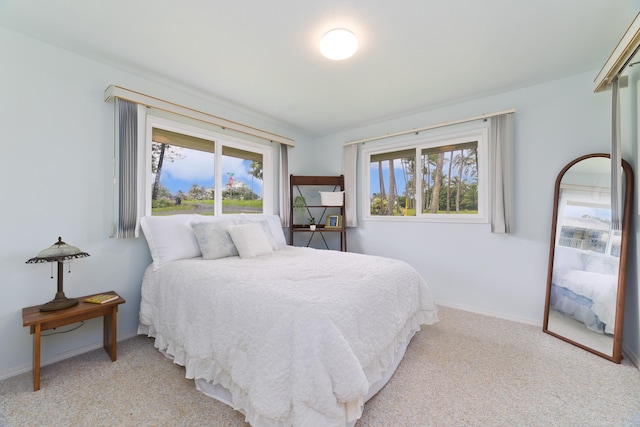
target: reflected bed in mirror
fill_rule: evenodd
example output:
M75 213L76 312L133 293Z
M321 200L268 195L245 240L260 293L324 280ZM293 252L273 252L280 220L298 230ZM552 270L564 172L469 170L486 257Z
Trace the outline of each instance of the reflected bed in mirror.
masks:
M633 199L633 173L628 163L623 160L622 168L624 188L622 230L614 230L612 224L611 193L611 161L608 154L591 154L576 159L563 168L556 181L543 331L620 364L621 358L622 325L626 276L629 224Z

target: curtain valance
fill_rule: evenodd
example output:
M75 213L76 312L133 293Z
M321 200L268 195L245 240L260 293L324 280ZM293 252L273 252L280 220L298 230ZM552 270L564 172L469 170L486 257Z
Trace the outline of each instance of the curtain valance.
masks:
M114 85L110 85L105 91L105 102L115 98L126 100L138 104L143 105L189 118L218 126L238 132L274 142L278 142L290 146L295 146L295 141L290 138L263 130L247 125L226 119L167 101L148 95Z

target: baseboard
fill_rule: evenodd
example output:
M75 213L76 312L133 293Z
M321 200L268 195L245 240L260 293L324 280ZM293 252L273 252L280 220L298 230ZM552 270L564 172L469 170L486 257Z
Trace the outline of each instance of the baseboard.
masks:
M624 357L628 358L639 370L640 368L640 357L633 351L627 346L623 343L622 348L622 350Z
M445 301L436 301L436 304L439 306L447 307L478 314L501 319L512 321L519 323L525 324L542 328L542 320L538 321L526 318L514 316L507 316L493 312L488 311L480 310L474 307L466 306Z
M56 363L62 361L103 347L103 342L99 341L82 347L58 354L54 357L41 360L41 367ZM33 371L33 363L28 363L30 364L21 365L17 367L0 373L0 380L2 380L28 372ZM136 331L128 334L118 335L118 342L120 342L133 337L137 335Z

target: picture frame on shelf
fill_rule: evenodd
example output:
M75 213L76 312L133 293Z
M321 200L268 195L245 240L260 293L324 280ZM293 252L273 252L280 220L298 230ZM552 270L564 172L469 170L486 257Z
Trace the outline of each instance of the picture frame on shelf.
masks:
M342 227L342 215L327 215L326 220L325 227L323 228L328 229L341 229Z

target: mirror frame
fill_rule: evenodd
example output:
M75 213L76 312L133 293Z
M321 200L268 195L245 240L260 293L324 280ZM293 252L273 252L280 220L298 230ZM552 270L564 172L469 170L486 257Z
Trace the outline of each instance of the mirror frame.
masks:
M622 342L625 296L627 270L630 224L632 217L634 182L634 175L631 167L623 158L622 163L624 174L625 191L624 190L620 256L618 275L618 287L616 299L615 330L614 331L612 355L605 354L552 331L548 329L550 298L557 226L557 220L561 181L566 172L573 166L583 160L598 157L611 158L608 153L596 153L582 156L573 160L564 167L558 175L555 183L554 202L552 221L548 268L546 296L544 312L543 331L562 340L616 363L620 363L622 359Z

